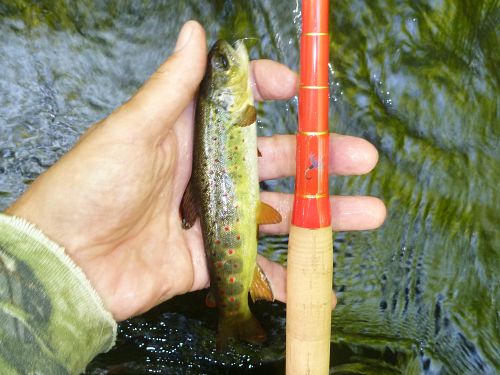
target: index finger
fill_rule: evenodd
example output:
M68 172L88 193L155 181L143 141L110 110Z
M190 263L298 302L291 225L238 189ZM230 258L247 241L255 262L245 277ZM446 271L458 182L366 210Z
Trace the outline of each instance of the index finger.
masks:
M260 101L269 100L289 99L297 93L298 81L298 75L284 65L271 60L261 59L263 60L256 60L251 62L250 69L250 78L255 100Z

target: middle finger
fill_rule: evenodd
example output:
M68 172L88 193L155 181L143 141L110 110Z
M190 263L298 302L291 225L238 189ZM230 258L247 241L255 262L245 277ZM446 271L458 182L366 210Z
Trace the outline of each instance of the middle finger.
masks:
M378 160L378 152L372 144L360 138L335 134L330 134L329 173L340 175L360 175L370 172L375 166ZM295 175L296 139L295 135L275 135L271 137L260 137L258 140L258 147L262 155L258 161L259 175L261 180L281 178Z

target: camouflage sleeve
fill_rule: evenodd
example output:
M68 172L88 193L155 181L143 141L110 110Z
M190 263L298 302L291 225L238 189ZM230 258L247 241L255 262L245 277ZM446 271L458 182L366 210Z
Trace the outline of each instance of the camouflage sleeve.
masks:
M83 273L65 253L63 249L51 241L39 230L24 220L0 214L0 374L70 374L83 372L86 366L97 354L109 350L114 344L117 326L110 313L104 308L100 298L96 293Z

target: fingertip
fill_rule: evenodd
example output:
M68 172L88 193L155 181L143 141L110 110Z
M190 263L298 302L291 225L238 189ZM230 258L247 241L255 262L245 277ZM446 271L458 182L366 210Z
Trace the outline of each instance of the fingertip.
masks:
M371 215L371 227L366 229L376 229L380 227L384 224L387 214L387 209L385 203L380 199L376 197L371 197L372 201L370 207L371 208L368 212L369 215Z
M178 65L176 68L186 73L184 78L191 82L199 83L203 77L205 69L207 52L206 35L204 28L200 23L194 20L189 20L181 27L173 53L159 68L155 74L166 72L171 73L172 69L169 65Z
M386 216L386 208L384 203L378 198L370 196L331 196L332 217L333 229L337 231L371 230L379 227L384 223Z
M337 304L337 299L336 295L332 290L332 310L335 309L335 308Z
M256 60L251 62L251 79L255 100L259 101L266 100L271 100L288 99L297 93L298 81L298 77L296 73L284 65L274 61L262 59L263 60Z
M377 164L379 157L377 149L369 142L361 138L336 134L332 134L330 139L331 145L331 172L340 175L359 175L368 173L374 169Z
M207 58L205 32L202 26L197 21L188 21L183 26L180 31L174 52L151 76L130 100L122 105L119 110L115 113L114 117L122 134L127 134L132 138L158 141L168 131L193 99L204 74Z
M374 145L368 141L364 139L359 138L361 141L364 152L361 158L360 163L364 164L366 169L365 173L369 173L370 172L374 169L377 164L379 159L379 155L378 151Z
M179 31L177 41L173 53L177 53L184 49L188 44L191 40L192 37L197 38L205 38L205 33L204 29L201 24L194 20L190 20L185 22Z

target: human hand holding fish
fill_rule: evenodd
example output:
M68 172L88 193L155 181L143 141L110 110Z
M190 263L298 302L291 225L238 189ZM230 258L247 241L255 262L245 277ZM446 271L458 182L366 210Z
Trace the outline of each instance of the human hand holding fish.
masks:
M26 219L39 227L50 238L64 247L66 252L84 272L116 320L122 320L141 313L174 296L209 287L209 275L199 220L190 230L182 230L178 207L191 174L194 124L194 98L205 71L207 56L205 32L197 22L189 21L181 30L174 53L151 77L130 100L87 131L71 151L37 179L30 187L5 213ZM383 223L386 213L382 201L372 197L346 197L332 196L334 231L374 229ZM330 173L346 175L366 174L375 166L378 158L377 152L371 144L359 138L332 134L330 138L331 150ZM267 60L251 62L250 73L254 98L258 101L288 99L297 93L297 76L283 65ZM258 173L261 180L292 176L295 171L295 137L289 134L257 139L261 156L258 161ZM261 233L288 233L293 196L286 194L267 192L260 195L261 199L278 210L282 217L281 224L260 225ZM274 298L286 302L286 269L259 256L258 262L273 286Z

